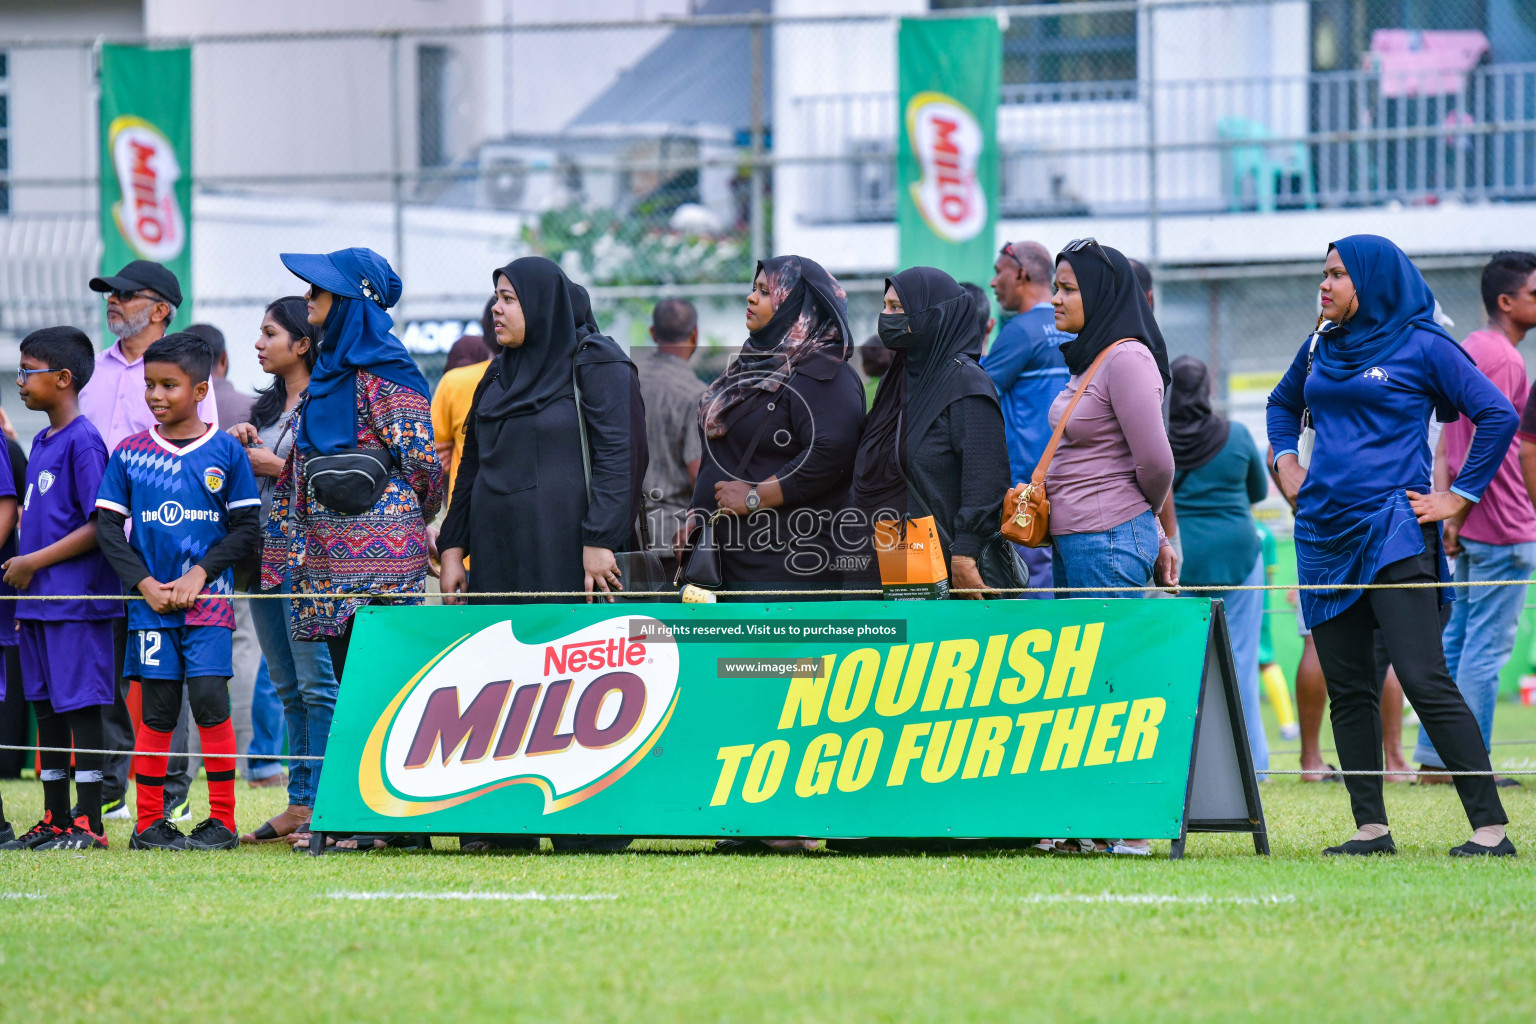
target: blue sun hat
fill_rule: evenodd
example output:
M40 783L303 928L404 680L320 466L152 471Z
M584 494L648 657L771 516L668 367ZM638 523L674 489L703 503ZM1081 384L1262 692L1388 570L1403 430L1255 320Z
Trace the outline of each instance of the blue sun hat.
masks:
M292 273L315 287L331 293L335 297L324 325L297 440L302 451L329 454L356 447L356 374L360 369L426 396L431 392L424 376L400 340L392 334L393 320L386 311L401 298L402 282L386 259L370 249L355 247L324 254L281 254L280 259Z

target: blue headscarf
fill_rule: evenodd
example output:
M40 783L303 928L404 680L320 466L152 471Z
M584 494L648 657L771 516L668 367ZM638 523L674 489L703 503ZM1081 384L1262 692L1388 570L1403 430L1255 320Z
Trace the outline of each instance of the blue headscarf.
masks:
M1382 236L1363 234L1349 236L1334 243L1356 290L1356 312L1349 320L1320 336L1315 366L1334 380L1344 380L1370 368L1409 339L1415 330L1424 330L1455 341L1434 319L1435 298L1419 270L1399 247Z
M385 258L367 248L350 248L326 254L281 254L284 265L303 280L333 295L332 307L324 323L318 358L310 379L307 402L297 441L302 451L326 454L356 447L356 373L360 369L427 396L431 388L402 343L390 333L394 323L386 310L399 300L403 285Z

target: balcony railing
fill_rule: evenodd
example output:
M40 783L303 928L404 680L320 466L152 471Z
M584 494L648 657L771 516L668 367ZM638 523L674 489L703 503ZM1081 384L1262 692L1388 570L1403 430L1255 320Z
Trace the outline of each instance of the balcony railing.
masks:
M1151 155L1156 155L1157 209L1168 213L1229 211L1536 199L1536 64L1483 65L1468 74L1457 92L1427 95L1388 95L1375 72L1357 71L1236 79L1159 81L1151 90L1136 82L1071 83L1006 87L998 113L1000 210L1003 217L1146 213L1151 207ZM895 97L889 93L800 97L793 102L796 125L781 127L782 137L799 143L793 156L805 169L805 220L825 223L890 220L895 212L894 142L897 123Z

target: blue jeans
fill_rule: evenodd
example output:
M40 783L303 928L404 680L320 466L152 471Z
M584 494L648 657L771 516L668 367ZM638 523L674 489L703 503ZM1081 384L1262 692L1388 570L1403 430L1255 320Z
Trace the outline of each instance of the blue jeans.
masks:
M251 602L257 637L264 654L272 686L282 703L289 742L289 754L296 756L323 756L331 727L338 687L327 646L323 643L292 640L289 630L289 600L259 599ZM297 806L313 807L320 774L319 762L297 761L292 762L289 780L289 802ZM289 591L290 581L286 577L280 587L283 592Z
M1500 674L1512 651L1527 588L1519 586L1459 588L1442 638L1447 668L1478 723L1486 750L1491 748L1491 735ZM1462 539L1463 553L1456 558L1455 581L1529 579L1536 566L1536 542L1498 545ZM1430 768L1446 767L1421 726L1413 760Z
M277 755L282 753L284 734L283 708L271 680L266 660L263 656L255 681L251 702L252 736L248 746L248 755ZM247 777L252 780L265 779L281 773L282 766L280 761L263 759L248 761Z
M1252 758L1256 772L1261 776L1269 766L1269 750L1261 712L1261 692L1258 657L1259 640L1262 628L1266 590L1210 592L1209 596L1222 598L1224 604ZM1261 553L1251 572L1242 582L1243 586L1261 586L1266 582L1263 559Z
M1096 533L1066 534L1052 537L1054 586L1062 587L1131 586L1141 587L1149 584L1159 547L1155 515L1149 510L1107 531ZM1145 592L1111 591L1099 593L1090 591L1060 595L1071 598L1102 598L1143 597Z

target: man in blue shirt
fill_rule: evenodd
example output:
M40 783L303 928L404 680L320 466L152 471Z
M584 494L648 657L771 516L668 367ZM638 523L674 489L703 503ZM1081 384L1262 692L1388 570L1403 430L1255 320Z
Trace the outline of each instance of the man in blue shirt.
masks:
M1070 377L1059 346L1073 337L1055 328L1051 303L1054 264L1050 252L1038 242L1022 241L1005 244L995 260L991 285L1000 307L1012 316L1004 325L981 363L997 389L1004 417L1011 475L1014 482L1028 481L1050 438L1049 408ZM1052 586L1050 548L1019 548L1030 571L1031 587Z

